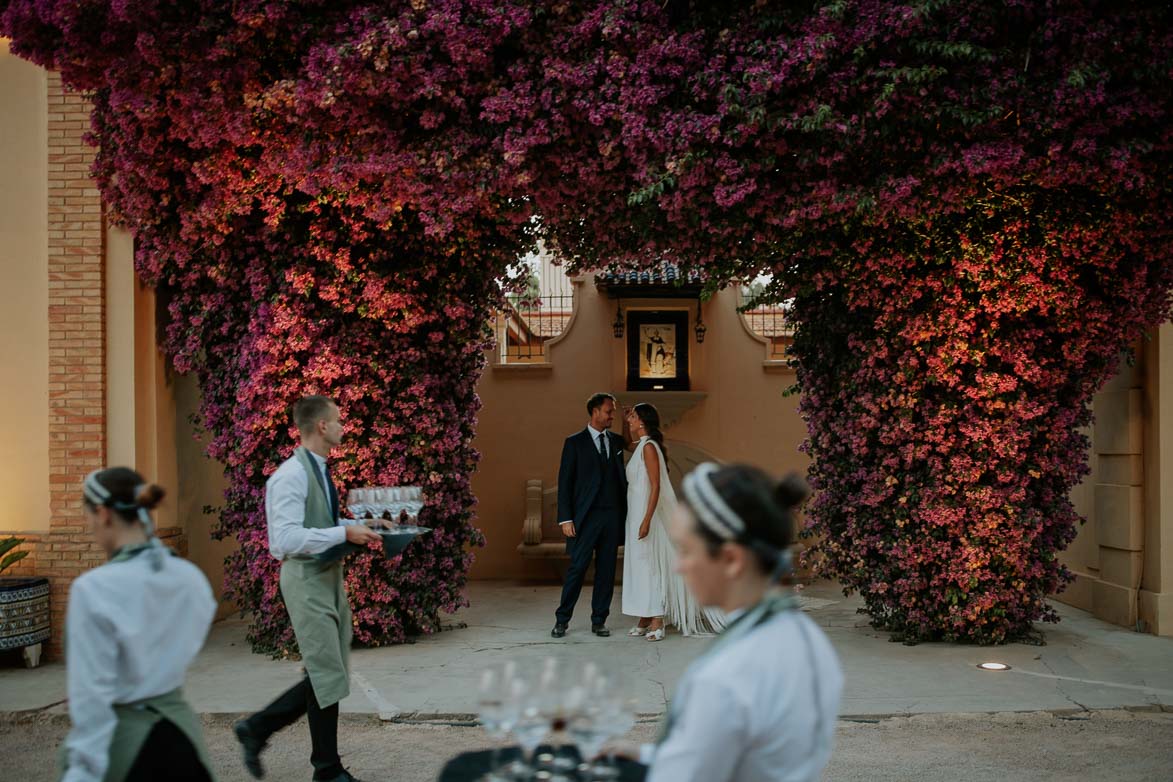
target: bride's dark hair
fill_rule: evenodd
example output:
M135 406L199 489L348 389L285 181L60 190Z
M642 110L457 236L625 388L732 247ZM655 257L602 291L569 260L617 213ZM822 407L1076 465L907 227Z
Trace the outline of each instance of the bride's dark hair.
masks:
M664 456L665 469L668 470L667 455L667 449L664 443L664 437L660 428L661 423L658 411L651 403L636 403L633 409L636 415L645 428L647 434L659 447Z

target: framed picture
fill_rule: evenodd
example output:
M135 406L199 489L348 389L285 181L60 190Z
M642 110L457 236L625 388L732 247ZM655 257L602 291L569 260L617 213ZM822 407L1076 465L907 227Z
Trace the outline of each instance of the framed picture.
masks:
M627 312L627 389L648 391L663 390L689 390L688 359L688 311L647 311L633 310Z

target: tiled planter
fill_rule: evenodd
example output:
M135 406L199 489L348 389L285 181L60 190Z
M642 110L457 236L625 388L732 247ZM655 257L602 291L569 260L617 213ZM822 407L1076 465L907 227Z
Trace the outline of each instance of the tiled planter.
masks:
M27 667L35 667L39 662L41 644L50 638L50 586L47 578L27 577L0 577L0 650L22 648Z

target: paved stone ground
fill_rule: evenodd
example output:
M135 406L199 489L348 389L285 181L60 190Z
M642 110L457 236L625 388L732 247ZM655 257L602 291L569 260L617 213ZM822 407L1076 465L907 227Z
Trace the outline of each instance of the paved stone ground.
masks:
M847 679L840 714L852 716L1119 708L1173 706L1173 638L1159 638L1104 623L1079 610L1060 605L1061 624L1040 626L1047 638L1045 647L1017 643L995 648L933 643L910 647L891 642L857 613L859 599L845 599L833 583L821 582L804 590L805 611L824 629L839 654ZM616 635L604 640L589 634L589 619L577 615L565 640L549 637L559 587L475 582L468 588L472 605L448 619L453 629L420 639L417 643L376 649L356 649L352 655L352 695L341 703L344 713L422 716L474 713L477 680L483 667L508 658L536 666L545 656L556 655L566 663L602 659L631 673L642 714L659 714L687 665L708 645L709 639L671 635L659 644L623 635L630 621L615 614L609 624ZM188 676L186 692L198 713L230 714L258 710L301 677L298 663L272 660L249 652L242 620L218 622ZM36 710L64 712L65 687L64 666L57 662L37 669L0 668L0 713ZM975 664L995 659L1014 666L1010 672L992 674L978 670ZM590 606L589 588L580 599L580 609Z
M904 782L908 780L963 782L1066 782L1077 779L1147 782L1173 779L1173 713L1112 711L1070 713L936 714L840 722L835 753L824 777L827 782ZM476 727L437 724L387 723L370 716L348 715L343 718L341 741L347 767L366 781L432 782L447 759L459 752L487 747L484 734ZM1 778L26 782L49 782L54 779L51 762L52 749L63 737L69 726L62 715L38 715L0 723ZM271 780L309 780L309 736L303 720L278 736L264 756ZM220 782L249 781L239 763L238 749L230 731L230 716L205 717L205 729ZM656 725L646 721L629 734L632 740L650 740Z

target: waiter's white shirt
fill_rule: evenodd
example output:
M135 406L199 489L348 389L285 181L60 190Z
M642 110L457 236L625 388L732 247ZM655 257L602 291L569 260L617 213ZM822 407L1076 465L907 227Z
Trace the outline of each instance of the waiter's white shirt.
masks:
M210 585L199 568L186 560L166 554L160 571L152 570L150 552L144 552L127 561L109 563L80 575L71 585L66 622L66 647L68 704L72 727L66 739L68 769L63 782L101 781L108 765L109 750L117 720L111 705L129 703L170 692L183 684L187 669L203 645L217 608Z
M685 673L674 696L672 730L661 745L646 748L643 759L651 764L647 782L677 782L684 779L711 782L792 782L817 780L830 757L843 682L840 664L831 644L815 623L798 610L781 613L708 659L702 659Z
M305 505L310 477L296 457L291 457L279 466L266 482L265 505L270 551L273 557L280 560L293 555L311 555L321 553L334 546L346 542L344 526L362 522L356 520L342 519L338 521L339 526L321 529L304 527ZM325 475L326 459L307 449L308 453Z

